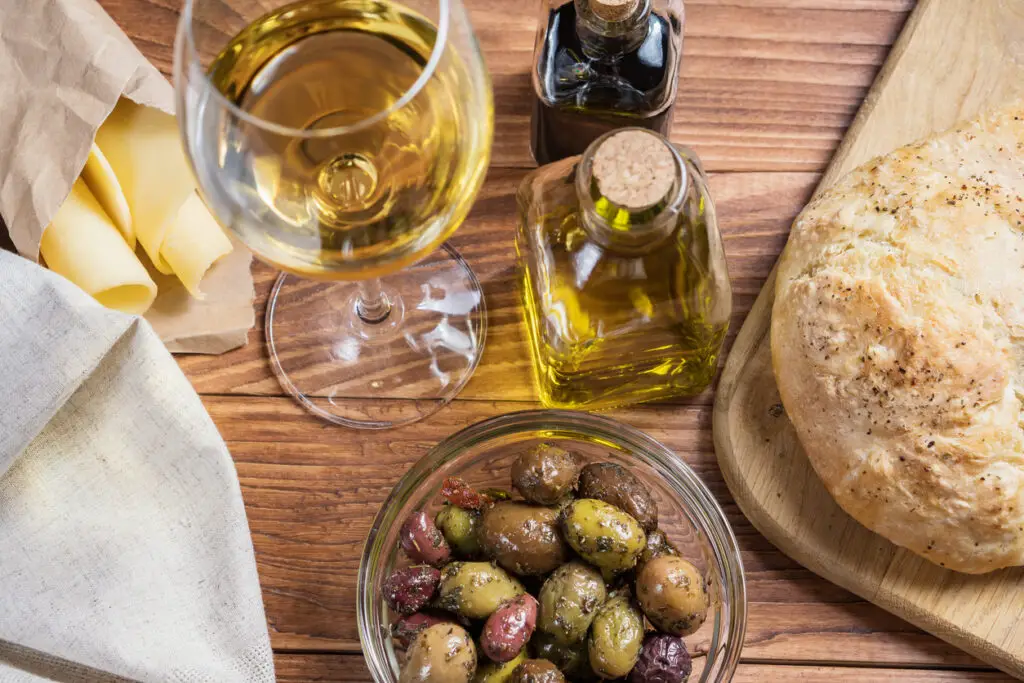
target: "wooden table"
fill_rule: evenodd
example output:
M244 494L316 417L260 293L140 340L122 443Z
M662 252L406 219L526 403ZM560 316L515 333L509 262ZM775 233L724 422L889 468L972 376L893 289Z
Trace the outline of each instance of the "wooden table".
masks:
M407 467L448 434L483 418L536 406L513 280L514 189L529 167L530 68L537 1L467 0L493 77L497 114L492 170L469 219L454 240L483 281L491 320L485 357L474 378L452 406L412 428L380 433L345 430L311 418L282 393L267 364L261 330L253 330L247 347L220 357L180 357L180 364L204 400L236 460L251 526L279 679L286 682L368 680L355 625L355 579L363 540L380 502ZM734 333L738 329L786 239L789 224L807 200L914 4L913 0L687 0L686 43L673 137L696 148L712 174L735 293ZM616 411L615 416L659 438L696 470L720 500L740 540L747 573L751 617L738 681L992 682L1010 680L971 657L812 574L774 549L742 516L725 487L713 454L709 393L689 402ZM169 74L179 0L100 0L153 63ZM259 264L255 268L258 322L275 272Z

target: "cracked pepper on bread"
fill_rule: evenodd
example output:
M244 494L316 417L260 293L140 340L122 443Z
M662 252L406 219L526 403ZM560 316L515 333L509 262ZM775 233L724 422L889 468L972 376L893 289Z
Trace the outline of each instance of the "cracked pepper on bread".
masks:
M1024 156L1024 103L1019 103L869 162L818 196L797 219L779 266L771 331L773 367L786 411L815 470L840 506L866 527L942 566L973 574L1024 564Z

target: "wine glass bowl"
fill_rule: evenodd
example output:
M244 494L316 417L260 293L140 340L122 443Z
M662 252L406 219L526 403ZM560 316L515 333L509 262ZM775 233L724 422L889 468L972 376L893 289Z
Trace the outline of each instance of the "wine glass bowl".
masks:
M486 321L483 295L476 278L454 250L437 248L462 224L485 177L494 122L490 80L461 0L304 0L289 3L265 0L248 7L223 0L186 0L175 45L175 78L182 138L202 195L219 222L258 257L284 271L268 304L267 333L271 362L284 388L314 413L339 424L383 429L423 418L448 402L468 380L482 353ZM391 403L375 414L375 399ZM300 279L326 281L316 286Z
M464 59L443 40L452 30L446 0L438 2L440 28L405 5L347 0L316 0L285 5L258 18L222 46L205 65L191 31L182 31L179 45L183 124L187 149L206 199L229 228L261 259L301 276L328 279L362 279L398 270L428 254L462 222L484 176L490 134L490 96L485 71L472 72L469 67L480 59ZM212 4L197 0L182 25L204 20L193 13ZM370 27L362 32L348 30L354 26Z

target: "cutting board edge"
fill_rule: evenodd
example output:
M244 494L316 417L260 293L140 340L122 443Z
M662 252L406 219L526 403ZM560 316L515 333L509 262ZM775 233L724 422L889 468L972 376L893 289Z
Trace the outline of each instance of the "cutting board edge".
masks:
M725 407L734 394L736 383L749 359L749 351L757 347L762 338L769 333L771 309L774 299L774 287L778 265L777 259L738 333L722 371L714 405L713 429L715 433L716 457L718 445L718 423L717 416L720 406ZM879 95L899 61L903 58L914 30L933 0L919 0L869 91L815 190L815 196L832 183L847 149L865 125L878 100ZM738 357L743 359L742 365L736 368ZM742 354L736 353L740 349L744 350Z
M890 78L906 54L914 33L934 0L919 0L906 21L900 35L894 43L881 69L877 75L836 151L815 191L815 195L831 185L843 175L842 167L846 159L848 151L855 143L861 131L867 124Z
M729 414L738 386L752 358L752 352L768 341L778 259L739 331L722 371L713 407L712 418L713 441L717 460L727 487L742 512L758 532L785 554L813 572L868 601L971 654L1012 676L1024 680L1024 655L1017 657L966 631L961 627L899 599L892 593L866 584L845 567L830 567L816 558L814 548L802 544L788 533L762 506L758 498L747 485L734 456ZM815 191L815 195L838 179L849 148L854 144L859 133L866 125L888 80L905 54L915 29L933 0L919 0L841 143Z
M760 505L758 500L745 485L745 480L732 468L732 463L725 464L718 458L725 483L741 511L756 530L783 553L814 573L867 601L880 607L1014 677L1024 680L1024 658L1016 657L984 640L975 637L960 627L931 613L916 608L910 603L901 601L893 594L861 581L856 573L845 571L846 567L834 567L818 560L815 550L794 538ZM729 420L727 415L718 416L719 407L716 402L713 431L716 452L723 447L732 448L727 436L721 436L718 424Z
M1010 653L974 636L957 625L899 599L895 594L868 583L844 565L832 566L818 559L820 553L790 534L761 504L760 500L747 485L734 457L729 421L729 411L737 384L750 358L746 359L728 380L723 375L712 411L712 432L716 457L726 485L741 511L756 530L783 553L816 574L926 631L942 639L1014 677L1024 680L1024 657L1015 657ZM755 306L767 290L774 287L775 275L773 271ZM766 341L767 329L764 334L754 339L754 346ZM895 552L909 552L891 544Z

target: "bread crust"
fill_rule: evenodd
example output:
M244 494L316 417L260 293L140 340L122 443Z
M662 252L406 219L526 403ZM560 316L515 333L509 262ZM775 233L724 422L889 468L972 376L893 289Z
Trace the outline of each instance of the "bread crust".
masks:
M812 465L838 504L864 526L944 567L971 574L1024 564L1024 151L1024 101L867 163L818 196L797 218L778 269L771 333L773 367L784 405Z

